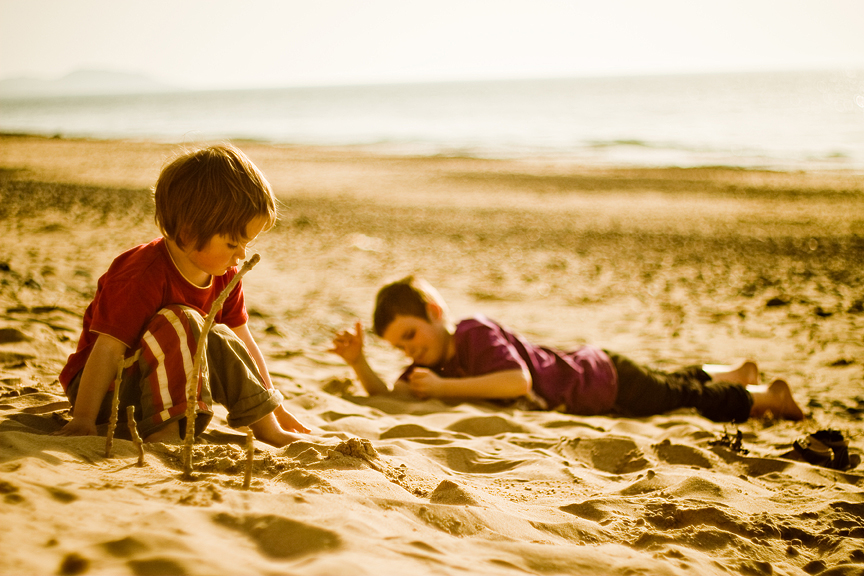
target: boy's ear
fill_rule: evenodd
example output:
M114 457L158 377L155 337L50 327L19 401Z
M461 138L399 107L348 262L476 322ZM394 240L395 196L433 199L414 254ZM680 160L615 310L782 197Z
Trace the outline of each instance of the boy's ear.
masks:
M427 315L430 321L437 321L443 319L443 309L439 305L429 302L426 306Z
M187 233L182 229L178 228L175 234L175 238L173 238L174 242L182 249L188 248L189 243L187 237Z

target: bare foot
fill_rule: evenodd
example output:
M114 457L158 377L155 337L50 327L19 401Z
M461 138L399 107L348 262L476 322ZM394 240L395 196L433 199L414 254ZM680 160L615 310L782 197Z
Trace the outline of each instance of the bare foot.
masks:
M289 432L309 433L310 429L297 420L293 415L283 407L285 406L279 405L274 412L277 421L282 429Z
M783 380L777 379L767 386L748 386L748 390L753 398L753 404L750 415L752 417L759 417L769 412L776 418L781 418L791 420L801 420L805 417L803 412L796 402L787 383Z
M736 383L746 386L757 385L759 382L759 372L757 364L754 361L746 360L736 365L707 364L702 367L704 371L710 375L713 380L727 382Z
M292 433L282 428L273 411L271 413L249 426L251 428L256 439L276 447L282 447L302 438L299 434Z
M179 420L174 420L162 428L161 428L144 438L142 442L149 443L155 442L174 443L179 443L181 440L179 429Z

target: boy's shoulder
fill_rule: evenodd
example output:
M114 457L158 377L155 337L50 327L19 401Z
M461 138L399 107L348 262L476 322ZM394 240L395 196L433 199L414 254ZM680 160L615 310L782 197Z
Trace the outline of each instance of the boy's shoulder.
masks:
M482 314L479 314L461 319L457 322L455 330L456 333L464 332L472 330L502 330L502 327L498 323Z
M114 260L115 262L129 259L152 258L163 254L166 249L165 241L164 237L158 237L150 241L128 249L116 256Z
M127 250L116 256L104 275L103 279L123 279L146 273L150 276L159 266L164 266L169 257L163 238L159 237L148 243L137 246Z
M507 330L491 319L481 314L465 318L457 322L454 332L454 340L457 347L464 345L477 340L496 339L507 334Z

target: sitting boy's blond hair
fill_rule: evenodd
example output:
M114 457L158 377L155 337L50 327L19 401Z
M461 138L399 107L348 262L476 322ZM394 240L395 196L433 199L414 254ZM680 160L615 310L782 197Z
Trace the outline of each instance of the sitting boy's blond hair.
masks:
M243 152L230 144L210 146L182 154L167 165L162 171L153 189L156 223L164 236L173 241L182 249L188 244L200 251L214 235L223 235L238 241L243 239L249 222L258 217L266 217L265 231L270 229L277 220L276 202L270 185L263 174Z
M418 317L426 321L430 320L427 309L427 304L434 304L440 307L444 314L445 318L449 317L447 306L443 299L434 287L423 279L411 275L382 287L377 294L375 308L373 315L373 331L381 338L384 333L398 315Z

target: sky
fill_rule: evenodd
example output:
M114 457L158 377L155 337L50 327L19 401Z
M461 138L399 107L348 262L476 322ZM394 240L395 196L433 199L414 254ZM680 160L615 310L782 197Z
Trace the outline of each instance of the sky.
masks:
M0 79L20 76L54 80L79 69L138 72L173 86L192 89L222 89L317 85L585 76L604 76L812 69L864 69L864 1L858 0L556 0L65 0L0 0Z

